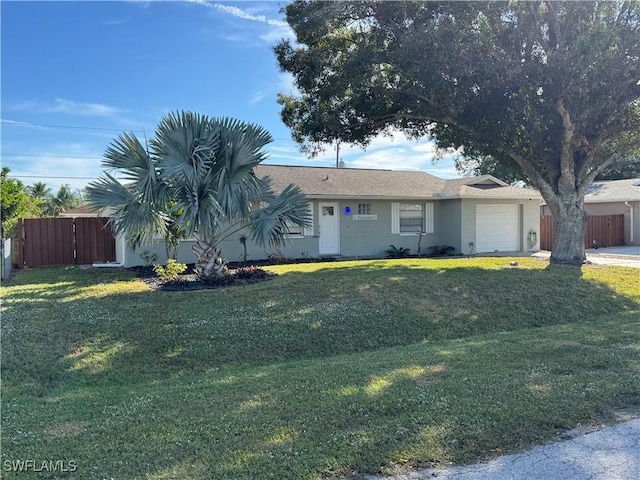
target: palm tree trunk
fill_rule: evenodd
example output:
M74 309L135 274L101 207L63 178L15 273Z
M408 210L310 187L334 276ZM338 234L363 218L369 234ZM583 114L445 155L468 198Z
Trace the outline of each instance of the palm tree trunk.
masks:
M195 234L196 242L192 249L197 259L195 266L196 273L201 280L205 280L222 277L226 275L228 270L227 265L228 262L221 257L221 249L217 244L216 239L207 239Z

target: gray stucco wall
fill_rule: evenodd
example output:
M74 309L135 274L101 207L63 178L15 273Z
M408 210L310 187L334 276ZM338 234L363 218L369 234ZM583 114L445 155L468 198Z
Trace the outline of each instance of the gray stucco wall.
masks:
M418 235L392 234L391 201L369 200L337 200L338 209L340 240L340 255L346 257L364 258L373 257L385 257L385 252L391 245L410 249L411 254L417 254L418 246ZM287 258L319 257L319 224L318 220L319 206L324 200L311 199L313 205L314 235L310 236L290 238L285 246L278 253L273 249L266 249L258 246L251 241L247 241L247 260L265 259L271 254L280 254ZM434 203L434 233L423 235L420 244L422 254L430 253L428 247L441 244L454 245L454 239L443 241L441 224L453 214L449 209L442 210L439 201ZM145 251L156 254L158 258L157 263L166 263L166 255L163 243L159 241L140 246L136 251L122 247L122 254L125 259L125 266L130 267L144 264L140 254ZM243 250L238 234L220 244L225 258L233 262L242 260ZM193 263L195 258L192 252L193 240L186 240L181 243L177 260L186 263ZM370 215L378 215L375 220L355 220L353 215L358 213L358 203L371 203ZM452 233L452 223L450 218L447 222L447 232ZM351 215L346 215L346 207L350 207Z
M415 235L392 234L392 202L379 200L337 200L340 238L340 255L344 257L365 258L380 258L386 256L385 252L391 244L399 248L408 248L413 255L417 254L419 237ZM516 203L520 205L520 227L521 233L520 250L530 250L526 240L530 230L538 233L540 208L538 200L456 200L434 200L434 232L422 236L420 246L422 255L430 253L429 247L436 245L454 246L456 254L462 253L467 254L472 253L468 243L475 242L476 228L475 224L476 204L512 204ZM271 254L280 254L286 258L319 257L318 216L319 203L325 200L310 199L313 203L314 235L301 238L290 238L285 247L277 251L260 247L247 240L247 260L265 259ZM163 243L159 241L138 247L135 252L130 249L121 248L127 267L144 264L140 254L144 251L155 253L158 257L157 263L166 263L166 255ZM238 239L239 234L220 243L225 258L232 262L241 261L243 257L243 249ZM194 263L195 259L192 250L194 240L186 240L181 243L177 260L186 263ZM370 215L378 215L375 220L355 220L353 215L358 213L358 203L371 203ZM351 214L346 214L346 207L350 208ZM539 242L532 249L539 250Z
M470 253L467 247L463 246L462 241L462 226L461 221L462 202L459 198L455 200L446 200L438 202L436 212L436 228L440 231L441 245L453 246L456 250L456 253Z
M140 266L145 263L139 254L146 252L157 255L157 264L166 264L167 258L163 241L157 241L140 246L135 251L130 248L123 249L126 267ZM318 257L317 239L309 237L291 239L285 248L279 250L282 255L289 258L300 258L305 256ZM243 248L236 235L235 237L221 242L222 254L229 261L234 262L243 261ZM178 261L189 264L196 262L192 249L196 240L183 240L180 244L178 252ZM252 242L247 241L247 260L267 259L270 254L278 253L273 249L266 249L258 246Z
M341 242L340 251L341 255L349 257L386 257L385 251L392 245L398 248L409 248L411 254L418 254L418 236L414 234L407 235L399 234L392 234L392 219L391 206L392 202L388 201L358 200L343 200L338 202L340 215L340 232ZM437 216L438 206L436 201L433 208L436 216L434 233L423 235L420 243L421 253L424 254L428 252L427 247L438 244L440 236L437 229ZM359 203L371 203L371 215L378 215L376 220L354 220L354 211L357 215ZM345 214L347 206L351 209L352 215Z

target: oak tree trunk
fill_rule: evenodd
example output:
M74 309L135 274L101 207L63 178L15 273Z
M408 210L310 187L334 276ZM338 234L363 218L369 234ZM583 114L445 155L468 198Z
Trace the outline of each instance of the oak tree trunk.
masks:
M563 203L554 203L547 202L553 216L553 246L550 261L555 264L582 265L586 259L585 252L584 237L586 226L587 214L582 203L575 198Z

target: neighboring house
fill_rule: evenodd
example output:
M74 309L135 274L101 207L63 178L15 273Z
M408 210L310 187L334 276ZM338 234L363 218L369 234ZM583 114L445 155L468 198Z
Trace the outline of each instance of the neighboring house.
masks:
M293 258L310 257L383 257L390 245L409 248L412 254L417 254L419 243L422 255L428 254L430 245L452 246L457 254L534 251L539 249L538 235L541 196L534 190L512 187L491 176L445 180L424 172L293 166L260 165L255 170L258 175L271 177L276 194L292 183L298 185L308 198L312 220L311 228L291 230L288 245L279 251L265 249L246 241L249 260L264 259L271 255ZM165 257L164 246L159 242L140 247L134 251L119 245L118 252L127 252L117 259L128 267L143 264L140 254L146 250L157 254L161 263ZM230 261L242 260L243 248L237 237L221 242L224 257ZM192 264L195 260L191 250L194 241L186 240L181 243L178 260Z
M81 206L63 211L59 215L60 217L75 218L92 218L96 217L107 216L99 212L92 207L87 205Z
M585 197L585 209L590 217L599 217L622 216L620 222L609 221L611 228L619 228L621 232L613 232L612 238L620 239L618 243L626 245L640 245L640 178L619 180L595 182L588 186ZM544 204L541 208L541 215L546 216L551 215L548 207ZM586 239L586 247L591 248L591 243ZM604 247L613 245L600 245Z

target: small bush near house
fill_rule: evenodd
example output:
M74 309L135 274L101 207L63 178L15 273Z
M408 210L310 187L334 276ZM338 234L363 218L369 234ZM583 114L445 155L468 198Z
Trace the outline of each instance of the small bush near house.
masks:
M166 266L158 265L154 266L154 272L164 280L167 281L175 280L187 269L187 265L183 263L180 263L173 259L169 259Z
M146 267L150 267L154 265L157 261L159 256L155 253L148 251L150 250L146 250L139 254L139 257L143 260L145 268Z
M386 250L387 258L395 258L397 259L406 257L410 254L410 250L409 248L401 247L397 247L393 245L390 245L390 248Z

